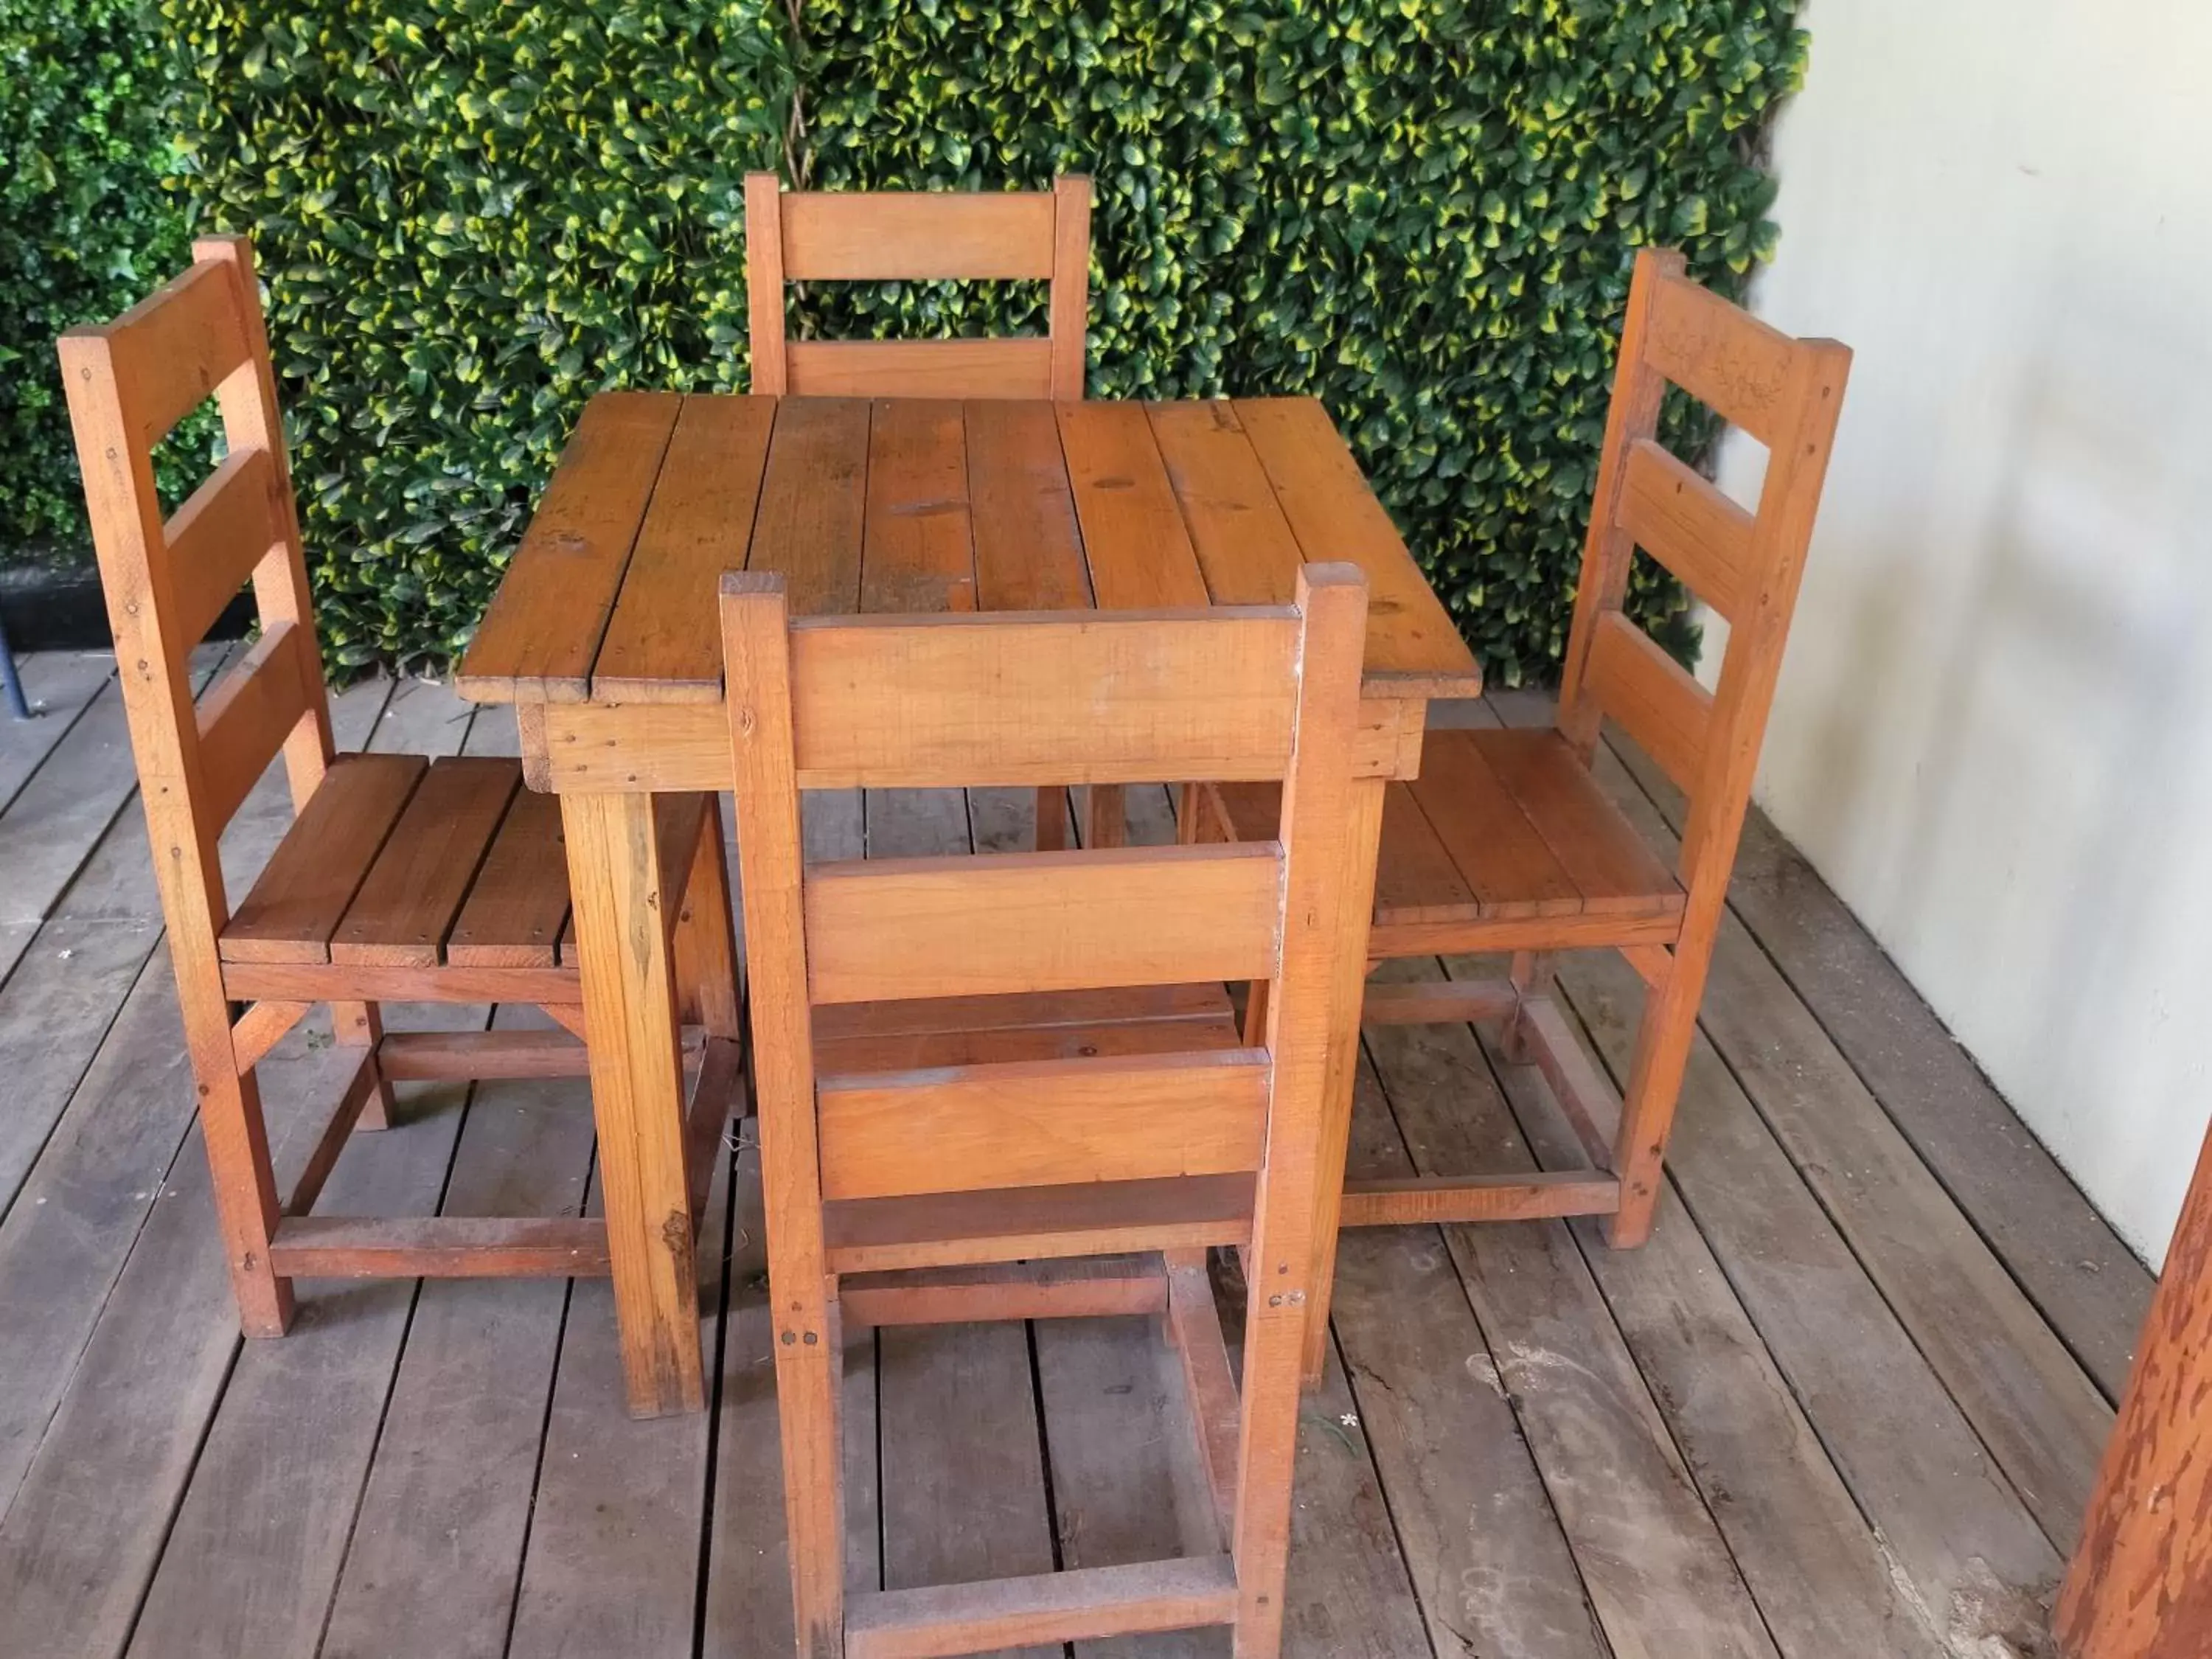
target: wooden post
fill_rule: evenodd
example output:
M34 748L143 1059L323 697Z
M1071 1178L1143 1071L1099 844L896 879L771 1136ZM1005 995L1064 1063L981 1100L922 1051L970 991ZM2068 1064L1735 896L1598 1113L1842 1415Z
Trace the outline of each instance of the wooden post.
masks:
M599 1127L599 1171L629 1401L634 1416L702 1410L705 1396L684 1136L679 1039L670 935L676 894L664 892L652 796L644 793L573 793L562 796L589 1050L593 1110Z
M2054 1632L2065 1659L2194 1659L2212 1650L2212 1136L2209 1134L2151 1305L2120 1410L2055 1615Z

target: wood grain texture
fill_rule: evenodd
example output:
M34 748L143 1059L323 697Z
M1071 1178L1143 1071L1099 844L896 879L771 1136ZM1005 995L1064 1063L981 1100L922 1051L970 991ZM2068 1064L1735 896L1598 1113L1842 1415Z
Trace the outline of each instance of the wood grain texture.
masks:
M1267 1118L1267 1067L1261 1051L1234 1050L1007 1062L901 1073L822 1077L817 1085L823 1190L831 1200L1030 1186L1062 1186L1255 1170L1259 1166Z
M442 960L444 943L520 781L520 766L510 761L489 757L448 757L434 760L410 799L331 939L332 963L393 968L436 968Z
M1046 339L1012 337L990 339L843 341L803 340L787 344L792 394L829 398L888 397L911 399L975 398L1036 398L1050 395L1053 348Z
M1370 588L1365 679L1370 693L1387 689L1406 696L1458 697L1479 695L1481 674L1459 632L1371 489L1322 404L1306 398L1240 398L1233 404L1237 418L1262 465L1306 561L1347 561L1361 568Z
M805 901L810 996L818 1004L1267 978L1276 964L1280 857L1273 847L1125 848L1098 854L1006 854L993 860L873 860L819 867L808 882Z
M781 574L785 582L792 615L849 614L857 608L863 544L870 406L854 399L790 398L779 403L746 568L751 573Z
M1650 440L1639 440L1630 447L1622 484L1620 526L1632 539L1680 579L1699 598L1727 619L1739 614L1753 578L1751 515L1720 493L1717 488Z
M2138 1354L2057 1607L2054 1628L2068 1659L2176 1659L2212 1646L2212 1488L2202 1454L2208 1431L2208 1357L2212 1347L2212 1139L2208 1139L2168 1249Z
M1153 403L1145 408L1210 594L1216 604L1280 604L1291 597L1304 558L1264 468L1231 403Z
M1095 603L1103 610L1142 610L1203 605L1209 600L1206 583L1145 410L1136 404L1092 403L1055 405L1054 412L1079 521Z
M1088 609L1091 595L1073 490L1052 406L1038 401L978 400L964 404L969 500L973 527L977 608L988 611Z
M1004 191L794 192L782 197L781 226L783 273L787 280L1037 280L1054 275L1054 199L1049 193Z
M587 403L522 541L462 662L454 684L461 695L477 702L582 702L588 695L591 672L684 399L677 394L609 391Z
M721 571L744 568L748 556L777 404L769 398L694 396L684 398L592 672L592 697L606 702L679 701L719 702L722 669L712 599Z
M973 611L975 606L975 553L969 497L969 470L962 405L955 401L880 399L872 410L859 608L863 614L908 612L933 613Z
M445 942L445 960L460 966L549 968L556 965L556 948L569 908L565 851L558 799L525 788L514 793Z

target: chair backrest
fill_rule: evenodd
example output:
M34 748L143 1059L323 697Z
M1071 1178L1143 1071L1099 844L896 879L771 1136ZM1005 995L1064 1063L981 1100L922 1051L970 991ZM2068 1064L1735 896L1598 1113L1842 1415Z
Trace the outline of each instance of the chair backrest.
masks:
M1330 1013L1363 978L1369 896L1344 878L1350 849L1365 590L1353 566L1305 566L1294 605L1198 612L969 615L848 620L787 617L781 577L732 574L722 579L722 615L759 1105L771 1233L803 1274L821 1263L817 1201L1261 1172L1255 1228L1275 1259L1303 1262L1310 1236ZM799 790L811 787L1139 781L1224 775L1282 778L1285 805L1279 842L801 864ZM811 1008L838 1003L1224 981L1271 981L1266 1048L1158 1056L1091 1058L817 1079L812 1068Z
M329 709L252 249L243 236L198 240L191 268L111 324L68 330L58 344L131 737L172 932L214 935L228 919L216 841L273 758L283 753L295 807L313 795L332 754ZM220 406L227 455L173 515L164 516L155 489L153 451L185 416L211 395ZM263 629L259 640L194 705L190 657L249 579Z
M746 236L752 387L761 393L875 397L1015 398L1079 401L1084 393L1091 190L1087 177L1060 178L1050 192L782 192L775 173L753 173L746 179ZM782 289L787 281L1048 280L1048 336L912 341L788 341Z
M1748 799L1841 405L1851 353L1833 340L1791 338L1689 280L1680 252L1644 249L1635 267L1565 668L1558 715L1560 729L1587 757L1595 748L1601 718L1610 716L1685 790L1691 802L1680 863L1693 914L1721 903ZM1623 613L1631 563L1640 546L1729 624L1717 690L1710 693ZM1661 447L1656 438L1662 398L1672 383L1765 445L1769 460L1757 509L1748 513Z

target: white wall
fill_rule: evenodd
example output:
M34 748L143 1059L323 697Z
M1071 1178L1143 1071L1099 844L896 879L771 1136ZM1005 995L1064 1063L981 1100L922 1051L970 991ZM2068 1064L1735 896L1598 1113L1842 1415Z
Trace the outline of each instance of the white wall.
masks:
M1756 308L1786 330L1838 337L1856 351L1835 457L1766 748L1758 799L1873 931L2033 1129L2140 1254L2161 1259L2212 1108L2212 4L2206 0L1814 0L1809 81L1777 132L1781 256L1754 291ZM1738 489L1761 457L1748 445L1725 456L1723 480Z

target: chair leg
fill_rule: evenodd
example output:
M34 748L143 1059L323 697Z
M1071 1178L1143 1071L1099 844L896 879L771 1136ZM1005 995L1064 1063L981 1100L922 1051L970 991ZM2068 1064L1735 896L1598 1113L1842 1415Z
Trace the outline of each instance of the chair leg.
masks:
M842 1659L844 1650L844 1516L840 1407L842 1346L837 1306L818 1284L802 1287L799 1297L787 1296L788 1285L771 1284L771 1299L780 1316L775 1322L776 1401L781 1434L789 1564L799 1659Z
M370 1003L333 1003L331 1006L336 1042L342 1047L374 1048L384 1035L379 1006ZM380 1131L390 1127L394 1101L390 1084L380 1073L356 1121L356 1131Z
M1692 1042L1710 951L1709 943L1692 950L1686 941L1677 946L1674 963L1662 981L1648 992L1628 1080L1615 1146L1613 1167L1621 1182L1620 1207L1603 1225L1607 1243L1614 1249L1635 1249L1649 1240L1663 1176L1663 1159Z
M1535 1050L1517 1004L1529 998L1547 993L1554 971L1551 954L1521 951L1512 955L1509 975L1516 997L1516 1009L1503 1024L1500 1042L1501 1054L1513 1065L1534 1064Z
M295 1310L290 1279L276 1276L270 1267L270 1245L282 1212L268 1146L265 1123L256 1080L251 1072L241 1075L228 1064L203 1059L201 1044L192 1043L200 1122L211 1172L215 1199L243 1334L251 1339L283 1335ZM223 1054L228 1055L228 1032L223 1033Z
M737 974L733 914L730 898L719 797L710 797L684 890L673 939L674 969L684 1006L683 1018L702 1024L710 1037L738 1038L742 1030Z
M1091 850L1123 847L1127 842L1127 822L1124 786L1092 784L1086 788L1083 846Z
M1036 795L1036 850L1040 852L1065 850L1067 845L1067 810L1066 792L1063 786L1038 787Z
M1293 1305L1268 1306L1260 1282L1252 1282L1247 1313L1232 1547L1239 1594L1232 1643L1234 1659L1275 1659L1280 1650L1299 1406L1310 1310Z

